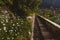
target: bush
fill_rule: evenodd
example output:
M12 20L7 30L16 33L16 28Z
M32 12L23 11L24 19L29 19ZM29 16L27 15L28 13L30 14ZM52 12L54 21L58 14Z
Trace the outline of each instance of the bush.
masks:
M15 16L15 18L13 18L13 16L10 17L10 16L7 15L7 13L6 14L3 13L2 15L0 12L1 16L0 16L0 40L30 40L30 37L31 35L29 35L29 32L31 32L31 24L26 19L23 19L18 16ZM14 15L13 13L12 15ZM11 13L11 12L10 12ZM9 13L8 13L9 14Z

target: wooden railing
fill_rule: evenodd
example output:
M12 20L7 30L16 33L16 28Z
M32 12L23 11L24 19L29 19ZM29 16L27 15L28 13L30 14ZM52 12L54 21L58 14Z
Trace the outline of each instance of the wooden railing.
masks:
M60 25L57 24L53 22L46 18L44 18L44 17L37 14L35 15L36 19L40 20L47 30L52 34L55 39L60 40Z

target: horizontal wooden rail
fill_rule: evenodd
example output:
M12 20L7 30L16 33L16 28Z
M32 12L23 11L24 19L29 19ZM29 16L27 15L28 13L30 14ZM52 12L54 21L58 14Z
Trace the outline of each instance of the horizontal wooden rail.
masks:
M60 28L60 25L59 25L56 23L42 16L39 15L37 16L41 18L42 21L42 19L48 22L58 28Z
M42 23L48 31L52 34L55 39L60 40L60 25L59 25L56 23L55 23L48 19L44 17L37 14L36 13L36 17L41 21L39 22L43 22Z

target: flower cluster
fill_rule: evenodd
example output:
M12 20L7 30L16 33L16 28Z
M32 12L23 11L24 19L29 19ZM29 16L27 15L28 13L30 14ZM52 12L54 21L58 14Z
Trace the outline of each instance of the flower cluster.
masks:
M6 10L2 11L4 10L0 10L0 15L1 13L0 18L0 40L30 40L29 33L30 30L31 32L31 26L29 22L25 19L20 18L19 16L15 16L15 19L10 19L9 12ZM14 14L13 13L13 15L14 15ZM15 13L15 15L16 15L16 14ZM12 17L11 16L11 18L12 18Z
M28 40L30 38L26 39L29 34L28 30L29 31L30 30L30 26L28 22L24 19L22 19L18 17L15 18L17 19L10 20L6 17L5 16L2 18L0 18L0 40L21 40L19 39L23 40L22 39ZM23 37L21 37L22 34ZM24 37L26 38L23 38Z

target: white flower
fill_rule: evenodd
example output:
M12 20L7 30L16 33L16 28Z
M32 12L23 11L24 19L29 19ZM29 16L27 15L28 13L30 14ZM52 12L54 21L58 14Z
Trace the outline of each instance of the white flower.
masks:
M4 39L3 36L2 39Z
M10 39L8 36L7 39Z
M11 32L13 32L13 30L8 30Z
M4 27L4 30L6 30L6 27Z
M18 24L18 23L17 22L17 24Z
M7 30L4 31L7 32Z
M21 24L23 24L22 22Z
M14 29L14 27L11 28Z
M15 26L15 24L12 25Z
M32 17L30 16L28 16L27 19L32 19Z
M2 20L1 23L4 23Z
M5 26L4 22L3 25Z
M21 24L23 24L23 21L21 21Z
M31 32L29 30L29 35L31 35Z
M6 18L8 18L7 15Z
M1 28L0 30L2 30Z
M11 38L14 39L14 37Z
M17 34L14 35L17 36Z
M2 15L3 17L5 16L3 15Z
M7 22L8 22L7 18L6 21Z
M5 13L9 13L8 12L7 10L1 10L1 12Z
M16 33L16 30L15 31Z

